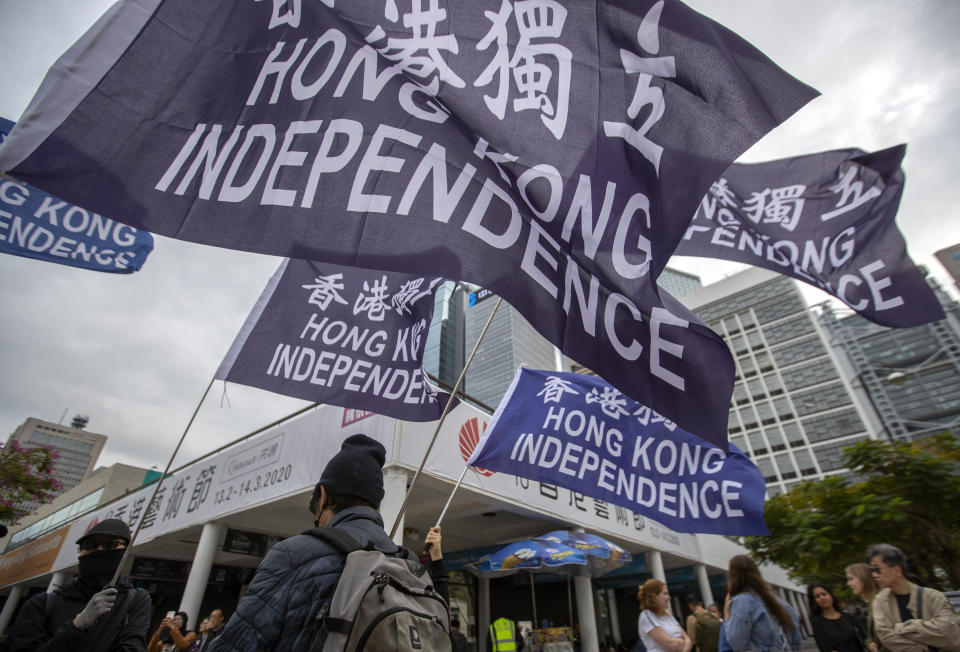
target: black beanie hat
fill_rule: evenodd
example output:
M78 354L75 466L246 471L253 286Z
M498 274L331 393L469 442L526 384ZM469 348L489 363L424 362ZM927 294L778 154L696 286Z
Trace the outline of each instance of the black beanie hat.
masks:
M77 545L89 537L97 535L106 535L124 539L128 544L131 538L131 532L129 526L123 521L119 519L108 519L98 522L85 532L76 542Z
M329 493L353 496L362 498L378 509L384 495L383 475L382 469L386 456L385 448L381 443L363 434L357 434L349 437L343 441L341 449L327 464L318 483L318 487L323 485Z

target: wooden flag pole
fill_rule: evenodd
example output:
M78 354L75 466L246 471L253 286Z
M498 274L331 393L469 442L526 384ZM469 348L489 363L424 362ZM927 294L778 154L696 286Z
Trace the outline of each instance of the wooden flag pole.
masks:
M450 394L449 398L418 469L405 496L390 532L390 538L393 540L414 489L425 466L426 462L438 436L439 432L450 409L455 396L463 382L467 371L502 301L503 297L499 298L478 338L476 343L459 377Z
M124 564L136 538L140 531L145 520L146 513L152 506L164 479L168 474L176 456L184 441L186 436L213 384L215 381L215 375L211 379L195 409L172 454L163 473L159 479L147 505L144 513L141 517L126 547L116 570L110 582L110 586L115 585L119 578Z

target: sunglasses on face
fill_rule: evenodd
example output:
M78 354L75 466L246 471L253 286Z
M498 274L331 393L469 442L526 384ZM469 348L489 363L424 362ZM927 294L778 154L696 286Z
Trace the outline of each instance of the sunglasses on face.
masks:
M124 541L119 539L88 539L78 544L80 551L85 552L91 552L99 549L108 550L113 550L121 548L126 545Z
M878 575L882 573L883 569L882 567L871 567L869 572L873 575Z

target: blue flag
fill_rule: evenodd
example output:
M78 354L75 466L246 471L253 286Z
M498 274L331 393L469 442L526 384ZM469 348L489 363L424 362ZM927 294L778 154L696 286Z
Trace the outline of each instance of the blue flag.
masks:
M568 372L553 372L521 368L467 464L555 485L632 510L679 532L736 535L770 534L763 520L765 484L761 471L733 444L728 452L707 443L647 407L628 398L600 378Z
M234 382L306 400L375 412L410 421L430 421L440 417L450 395L434 390L423 369L422 360L433 311L435 289L444 279L285 259L266 286L216 374L216 379Z
M756 164L734 164L712 187L702 200L676 254L738 261L782 273L832 294L865 318L881 325L904 328L944 319L944 313L937 298L907 254L905 242L894 221L905 184L901 165L906 145L900 145L870 154L858 149L839 150Z
M0 181L0 252L60 264L111 273L131 273L140 269L153 247L153 235L61 200L34 187L3 177ZM13 122L0 117L0 145L15 126Z
M700 198L736 157L816 95L739 37L676 1L434 0L360 1L197 2L193 0L123 0L54 67L12 138L0 150L0 170L149 231L196 242L283 256L464 280L501 295L561 351L710 441L724 441L734 370L723 341L658 289L654 282L683 235Z

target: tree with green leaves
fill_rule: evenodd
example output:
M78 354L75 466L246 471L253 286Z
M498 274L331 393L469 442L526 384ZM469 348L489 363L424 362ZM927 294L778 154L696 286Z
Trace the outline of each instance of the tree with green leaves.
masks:
M864 560L865 549L872 543L888 543L899 547L907 556L911 573L921 584L939 589L960 588L960 442L947 432L913 442L863 441L844 450L844 460L851 472L850 477L835 477L802 483L788 493L767 500L764 516L772 536L746 538L745 543L757 560L775 563L786 569L795 580L804 583L820 581L842 588L844 567Z
M56 496L62 485L53 475L55 461L58 456L56 451L48 447L23 448L14 440L0 448L0 523L15 524L24 516L31 512L22 505L34 501L49 502Z

